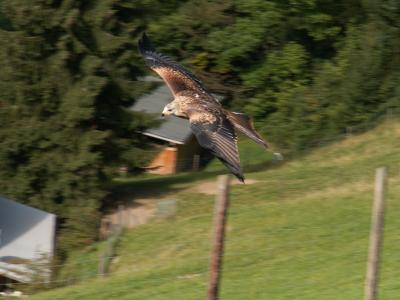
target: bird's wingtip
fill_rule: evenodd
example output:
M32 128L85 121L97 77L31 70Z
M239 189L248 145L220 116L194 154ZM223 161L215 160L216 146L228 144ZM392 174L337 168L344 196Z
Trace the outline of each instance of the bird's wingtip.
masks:
M147 51L155 51L155 50L149 38L146 33L147 32L143 32L141 37L138 42L138 48L140 53L143 54Z
M243 175L236 175L236 176L241 183L245 184L245 179Z

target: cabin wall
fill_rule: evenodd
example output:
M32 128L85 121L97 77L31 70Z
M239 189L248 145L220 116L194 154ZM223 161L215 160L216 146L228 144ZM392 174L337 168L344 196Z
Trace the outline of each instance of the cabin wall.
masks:
M147 168L149 173L156 174L172 174L176 172L176 165L178 153L178 149L174 146L169 146L162 150L152 161Z
M192 170L194 165L194 159L195 155L200 155L201 151L200 145L198 143L195 137L193 135L185 144L177 146L178 150L177 164L176 169L177 172L184 171Z
M199 155L201 153L201 149L197 141L193 135L185 144L181 145L175 145L166 147L159 153L157 155L146 168L148 173L157 174L173 174L177 172L192 170L194 165L194 159L195 155Z

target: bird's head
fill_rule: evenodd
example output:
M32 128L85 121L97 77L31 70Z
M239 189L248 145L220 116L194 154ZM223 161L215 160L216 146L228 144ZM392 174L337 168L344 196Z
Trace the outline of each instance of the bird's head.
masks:
M188 119L186 118L188 118L187 114L183 111L182 110L180 105L177 101L173 101L171 102L165 106L161 115L163 116L174 115L180 118Z
M173 102L169 103L164 107L164 108L162 112L161 116L167 116L172 115L177 113L177 108L175 103Z

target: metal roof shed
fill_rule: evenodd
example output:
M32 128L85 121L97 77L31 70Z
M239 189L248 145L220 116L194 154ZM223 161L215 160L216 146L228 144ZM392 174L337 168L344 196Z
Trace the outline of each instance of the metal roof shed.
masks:
M38 259L44 255L49 258L53 257L54 251L56 216L47 212L0 197L0 275L21 282L27 282L30 280L29 273L29 264Z

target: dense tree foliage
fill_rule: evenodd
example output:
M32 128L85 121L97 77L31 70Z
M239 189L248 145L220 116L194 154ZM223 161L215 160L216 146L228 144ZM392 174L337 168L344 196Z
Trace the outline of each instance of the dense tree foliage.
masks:
M343 1L297 0L278 1L250 0L214 1L193 0L185 2L173 13L150 25L150 31L164 49L195 68L196 73L214 90L225 94L232 108L250 113L255 119L256 126L264 132L266 136L281 148L290 151L308 148L313 141L341 133L346 127L362 122L371 122L388 107L399 107L398 74L399 29L398 25L399 7L396 1Z
M2 194L57 214L63 229L61 244L63 248L73 247L84 242L89 242L95 237L98 226L98 208L105 193L106 180L121 163L133 166L141 164L142 152L142 138L138 132L150 124L152 119L142 114L134 114L128 110L137 95L141 95L146 87L134 79L142 73L137 57L135 37L141 30L145 20L137 17L154 8L145 1L73 1L16 0L3 2L3 12L12 24L12 30L1 31L0 36L2 43L0 54L1 67L0 74L0 188Z

